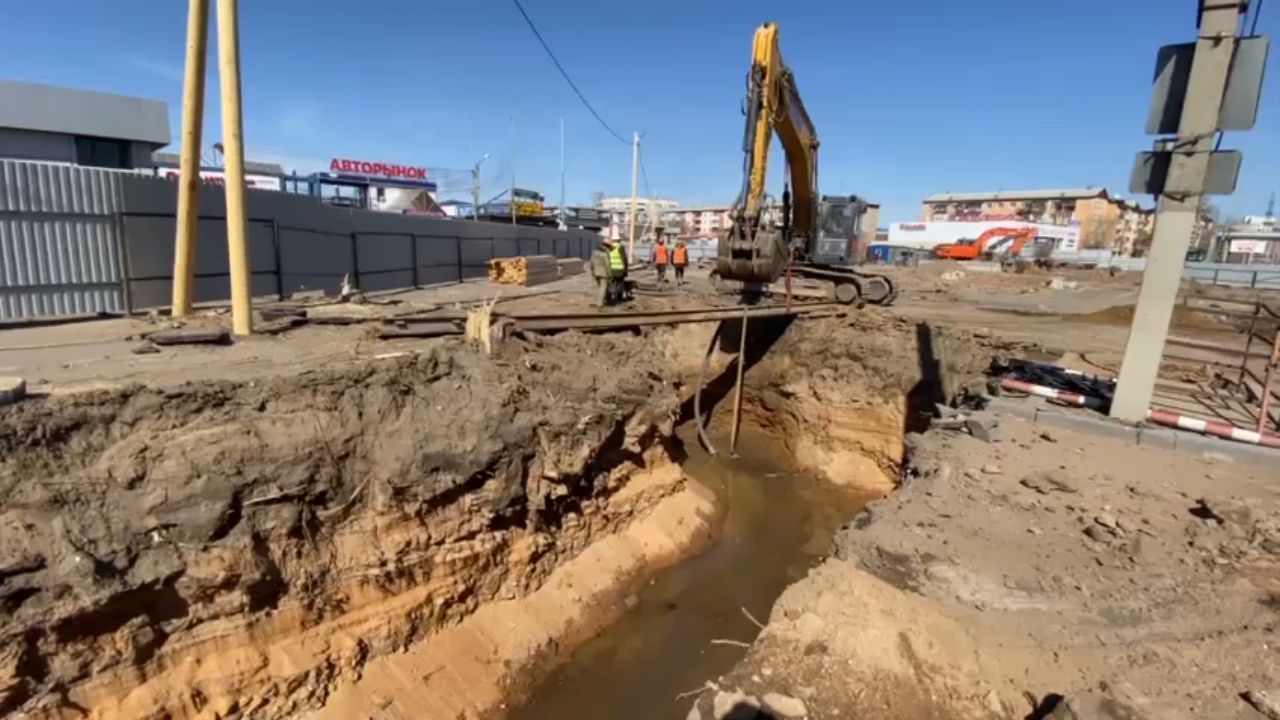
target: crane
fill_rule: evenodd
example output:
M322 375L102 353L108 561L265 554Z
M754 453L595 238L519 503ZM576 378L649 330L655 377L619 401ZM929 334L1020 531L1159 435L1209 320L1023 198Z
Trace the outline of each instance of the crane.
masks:
M819 145L816 130L803 104L792 71L784 64L778 43L778 24L766 22L755 31L745 107L746 123L743 143L744 169L742 186L731 210L731 226L719 244L716 274L719 278L741 281L744 288L772 283L784 273L831 282L836 297L848 303L860 297L871 303L889 304L897 294L892 282L884 276L851 269L856 243L870 238L859 237L859 226L868 205L856 196L820 196L817 187L817 152ZM765 210L765 185L771 140L775 132L785 153L789 186L783 190L780 216Z

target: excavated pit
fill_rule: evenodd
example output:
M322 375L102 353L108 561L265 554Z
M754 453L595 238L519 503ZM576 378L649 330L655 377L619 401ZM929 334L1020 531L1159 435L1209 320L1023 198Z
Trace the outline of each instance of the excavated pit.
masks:
M573 334L505 343L493 358L450 342L418 355L247 383L203 383L174 388L131 387L28 401L0 412L0 635L0 711L35 718L501 717L574 650L636 604L634 593L655 571L705 547L722 525L729 499L682 477L687 448L674 427L689 418L692 383L711 329L688 327L641 336ZM856 499L890 492L902 460L904 433L942 392L941 364L963 378L985 366L985 351L956 356L961 337L942 363L936 341L905 321L858 316L795 324L759 323L744 398L745 426L779 441L803 473L832 481ZM707 390L715 424L723 424L733 369L720 360ZM788 578L798 565L781 563Z

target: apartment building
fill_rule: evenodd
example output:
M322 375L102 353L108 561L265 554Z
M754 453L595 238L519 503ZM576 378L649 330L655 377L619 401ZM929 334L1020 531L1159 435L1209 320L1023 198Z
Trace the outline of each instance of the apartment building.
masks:
M962 193L942 193L929 196L923 201L922 220L937 222L974 222L1007 220L1080 227L1082 248L1109 248L1129 254L1149 240L1154 221L1154 211L1140 207L1137 203L1109 195L1104 187Z

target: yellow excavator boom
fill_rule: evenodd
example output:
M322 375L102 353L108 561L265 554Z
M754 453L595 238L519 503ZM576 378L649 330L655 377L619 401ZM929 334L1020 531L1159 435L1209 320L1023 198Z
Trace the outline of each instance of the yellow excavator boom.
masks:
M807 235L812 230L817 203L816 189L818 140L815 129L804 107L791 71L784 63L778 43L778 27L776 23L766 23L757 29L753 38L751 74L747 113L750 118L754 113L754 123L749 123L746 147L747 183L744 204L747 216L755 217L762 210L771 138L776 131L786 157L790 178L793 234Z

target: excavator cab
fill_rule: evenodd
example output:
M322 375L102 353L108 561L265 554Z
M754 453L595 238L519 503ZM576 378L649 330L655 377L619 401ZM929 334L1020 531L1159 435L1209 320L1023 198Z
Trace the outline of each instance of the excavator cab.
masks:
M856 243L859 239L859 228L867 207L865 202L856 196L823 196L819 209L819 220L816 237L811 240L807 249L808 261L817 265L832 266L840 266L852 264L856 259Z

